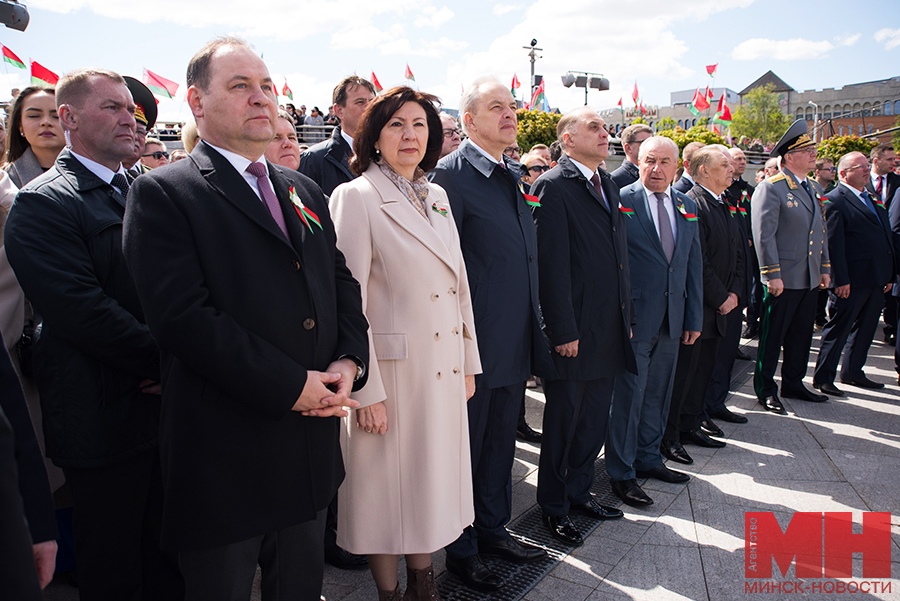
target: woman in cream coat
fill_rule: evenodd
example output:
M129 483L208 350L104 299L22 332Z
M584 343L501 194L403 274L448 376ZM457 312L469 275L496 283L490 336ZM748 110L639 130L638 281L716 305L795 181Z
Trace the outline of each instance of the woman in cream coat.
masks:
M430 554L454 540L474 520L466 402L474 391L474 375L481 373L468 283L456 228L444 190L426 180L423 172L435 165L444 139L435 97L401 86L376 98L368 108L357 131L352 168L362 176L335 189L330 206L340 248L362 289L363 309L370 323L370 370L366 386L352 397L362 405L348 418L341 438L347 475L338 495L338 545L356 554L367 554L381 599L400 599L397 575L398 555L406 555L408 586L404 599L438 599Z

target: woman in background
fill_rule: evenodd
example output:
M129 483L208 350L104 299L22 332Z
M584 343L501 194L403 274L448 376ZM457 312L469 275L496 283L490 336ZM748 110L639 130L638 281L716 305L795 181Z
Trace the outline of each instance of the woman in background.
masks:
M34 86L23 89L13 103L7 125L7 142L6 168L13 183L20 188L53 166L58 155L65 145L65 137L60 124L56 106L54 89Z

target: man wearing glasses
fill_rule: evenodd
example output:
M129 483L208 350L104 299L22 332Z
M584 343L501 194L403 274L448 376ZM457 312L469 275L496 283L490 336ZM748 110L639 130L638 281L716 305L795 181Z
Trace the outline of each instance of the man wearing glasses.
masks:
M461 140L459 127L455 119L448 114L442 112L440 115L442 124L443 138L443 143L440 158L448 155L459 147Z
M153 169L169 163L169 154L164 143L160 140L156 138L148 137L145 142L144 152L141 156L141 162L146 168Z
M828 397L810 391L801 383L806 374L815 317L817 289L830 287L831 272L822 206L822 190L818 183L807 178L806 174L816 166L816 144L807 134L806 120L797 120L782 137L770 154L780 159L781 172L759 184L751 200L753 239L759 261L761 281L765 287L760 332L760 340L754 382L758 402L768 411L783 414L787 413L778 396L774 376L780 353L783 347L781 396L815 402L824 402Z
M653 135L653 131L647 124L633 124L624 129L621 135L621 138L626 158L618 169L614 170L611 174L612 179L620 189L639 180L638 157L640 147L643 141L649 138Z
M815 180L822 188L825 194L829 193L837 186L836 177L837 170L832 159L825 157L816 160L815 173Z

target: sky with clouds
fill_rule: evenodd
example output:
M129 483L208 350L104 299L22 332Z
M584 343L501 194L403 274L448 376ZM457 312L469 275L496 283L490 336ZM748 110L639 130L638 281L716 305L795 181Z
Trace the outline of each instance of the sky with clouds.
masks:
M852 5L826 0L797 7L782 0L523 0L456 1L429 0L152 0L140 4L115 0L27 0L31 21L25 33L3 28L0 40L27 63L31 58L59 74L81 66L98 66L140 78L144 68L183 84L176 98L160 103L161 119L177 120L187 115L183 81L187 61L210 37L226 34L243 35L263 56L280 90L286 78L298 104L328 108L334 83L352 72L367 77L374 71L384 88L403 83L407 62L420 89L439 95L447 107L456 108L464 85L476 77L491 73L507 84L515 73L524 84L517 96L524 97L531 67L525 46L535 37L541 50L535 72L545 76L549 103L565 111L584 104L584 89L564 88L559 77L572 69L601 73L611 81L610 92L589 91L588 102L595 109L612 108L622 96L627 107L636 81L645 105L669 105L669 92L711 84L739 91L770 69L797 90L836 87L900 75L900 12L883 0L857 0ZM28 73L5 64L0 73L0 87L28 86ZM719 63L714 83L706 73L705 65Z

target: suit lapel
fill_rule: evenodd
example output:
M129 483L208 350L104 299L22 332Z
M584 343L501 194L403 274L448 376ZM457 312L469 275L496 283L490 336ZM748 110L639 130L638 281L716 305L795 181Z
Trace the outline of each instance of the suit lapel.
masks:
M290 184L277 168L270 163L269 168L270 177L282 210L286 225L292 244L297 251L302 257L302 248L307 236L311 233L307 227L301 222L296 209L290 200ZM316 227L313 223L311 227Z

